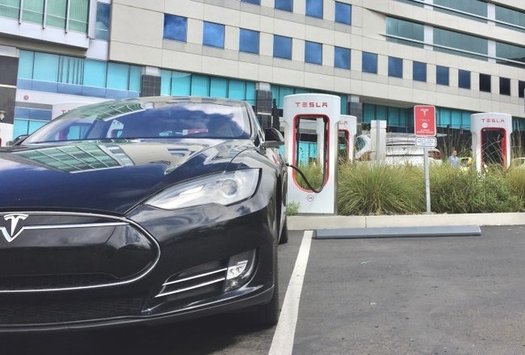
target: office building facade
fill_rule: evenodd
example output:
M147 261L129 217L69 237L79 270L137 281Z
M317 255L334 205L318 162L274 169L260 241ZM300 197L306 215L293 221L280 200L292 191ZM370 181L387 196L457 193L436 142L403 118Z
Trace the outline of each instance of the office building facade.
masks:
M341 113L354 115L365 125L373 119L386 120L391 131L413 132L413 105L424 104L436 106L438 129L470 129L470 114L478 112L501 112L513 115L514 130L525 129L524 93L525 85L525 4L511 0L484 1L478 0L219 0L0 0L0 118L0 135L3 144L13 137L31 132L61 112L81 104L116 98L156 95L187 95L224 97L247 100L261 113L269 113L272 105L281 109L284 96L295 93L320 92L341 96Z

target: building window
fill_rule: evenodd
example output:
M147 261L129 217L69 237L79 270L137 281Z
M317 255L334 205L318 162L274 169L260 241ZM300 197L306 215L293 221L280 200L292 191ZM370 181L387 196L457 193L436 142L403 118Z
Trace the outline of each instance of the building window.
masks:
M69 30L81 32L87 33L88 22L89 4L89 0L69 0Z
M335 22L344 24L351 25L352 21L351 22L352 12L352 6L349 4L344 3L336 1L335 4Z
M506 27L510 27L514 29L517 28L513 26L517 26L524 28L525 28L525 12L509 8L503 7L499 5L496 5L496 20L512 25L510 26L504 24L498 23L496 24Z
M109 39L109 34L110 12L110 4L99 2L97 4L96 26L95 33L95 38L108 41Z
M224 48L225 30L225 26L221 24L213 23L204 21L203 24L203 45L215 47L220 48Z
M471 87L471 72L466 70L461 70L461 68L458 72L458 86L459 88L470 89Z
M351 52L350 49L339 47L335 47L334 50L334 66L337 68L346 69L350 69L351 67L351 55L350 57Z
M449 68L447 67L441 66L437 66L436 69L436 83L439 85L443 85L448 86L449 84Z
M488 52L488 40L484 38L479 37L448 30L438 28L434 28L433 31L435 50L447 53L480 59L486 59ZM438 46L449 47L447 48L443 48Z
M427 78L426 63L414 61L413 64L413 80L415 81L426 82Z
M393 57L389 57L388 60L388 75L391 77L403 78L403 61L401 58Z
M187 19L188 18L174 15L166 14L164 16L164 32L163 36L165 39L169 39L181 41L186 42L187 38Z
M377 74L377 61L378 59L377 54L368 52L362 52L362 71L366 73L370 73Z
M7 17L14 18L18 19L19 15L20 5L20 1L18 0L1 0L0 3L0 16L3 17Z
M520 81L522 80L518 81L518 94L520 98L524 98L525 96L525 81Z
M432 4L445 7L446 9L435 6L434 8L439 11L443 11L454 14L459 16L471 18L472 19L477 17L467 15L470 14L485 18L487 17L487 2L478 0L463 0L459 1L455 0L434 0Z
M504 95L509 96L511 95L511 91L510 86L511 88L511 82L510 78L499 77L500 87L500 95Z
M520 65L517 63L509 63L506 61L500 59L507 59L518 62L525 63L525 47L498 42L496 42L496 55L498 63L504 63L514 65Z
M398 19L394 18L387 17L386 22L386 29L387 37L388 41L422 48L424 40L424 26L421 24Z
M306 7L305 12L307 16L315 17L319 18L323 18L323 0L306 0Z
M260 0L241 0L241 2L244 2L257 5L260 5Z
M305 41L305 62L315 64L317 64L321 65L322 63L322 44L317 42Z
M292 59L292 38L283 36L275 35L274 34L273 52L273 56L279 58L288 59Z
M491 92L491 76L487 74L484 74L480 73L479 76L479 90L483 92Z
M64 29L66 24L66 19L67 5L66 0L56 0L47 2L46 25L51 27L55 27ZM97 3L97 9L99 4L101 3Z
M241 28L240 30L239 43L239 50L242 52L257 54L259 53L259 33L260 32Z
M41 24L43 23L44 5L44 0L31 0L23 2L22 17L22 21L32 22Z
M275 0L275 9L292 12L293 10L293 0Z

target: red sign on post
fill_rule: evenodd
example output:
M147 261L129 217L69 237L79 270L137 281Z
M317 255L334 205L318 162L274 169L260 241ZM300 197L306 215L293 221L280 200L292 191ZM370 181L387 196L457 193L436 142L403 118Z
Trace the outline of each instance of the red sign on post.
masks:
M435 107L426 105L415 105L414 108L414 132L416 136L426 137L427 136L436 136L436 126Z

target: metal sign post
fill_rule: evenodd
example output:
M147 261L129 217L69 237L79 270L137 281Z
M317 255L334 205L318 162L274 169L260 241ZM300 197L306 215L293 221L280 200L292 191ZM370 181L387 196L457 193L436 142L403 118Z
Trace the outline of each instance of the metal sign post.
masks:
M435 106L416 105L414 108L414 128L416 136L416 146L420 146L424 148L424 171L426 206L426 213L431 213L430 178L428 152L428 147L437 147L436 130Z

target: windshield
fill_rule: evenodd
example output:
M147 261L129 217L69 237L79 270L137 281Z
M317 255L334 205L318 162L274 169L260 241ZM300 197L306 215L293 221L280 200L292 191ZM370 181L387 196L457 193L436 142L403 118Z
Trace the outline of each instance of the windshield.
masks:
M43 127L26 139L23 144L79 140L162 138L204 138L241 139L250 137L250 125L246 108L240 104L228 104L193 102L173 102L151 103L129 102L109 102L82 107L68 112Z

